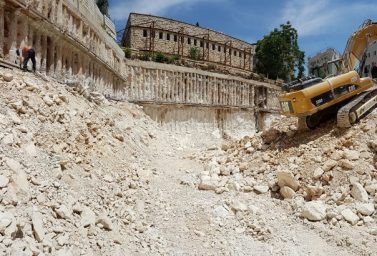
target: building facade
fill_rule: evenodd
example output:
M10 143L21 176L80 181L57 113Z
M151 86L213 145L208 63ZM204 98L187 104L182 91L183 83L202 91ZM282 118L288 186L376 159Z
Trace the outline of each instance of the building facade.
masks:
M236 68L248 71L252 71L253 67L253 59L255 52L255 45L243 41L213 30L166 18L134 13L130 13L121 44L124 47L129 48L143 52L149 52L153 53L158 52L171 55L177 55L183 58L191 58L190 52L194 47L198 53L199 60L209 63L218 64L232 68Z
M341 56L337 51L332 48L329 48L324 51L318 53L314 56L308 58L308 74L323 78L327 76L328 75L334 75L337 73L337 69L338 69L336 60L338 60Z
M376 63L377 66L377 41L375 41L370 44L369 45L366 51L366 56L364 68L363 73L364 76L371 76L371 69L374 63Z

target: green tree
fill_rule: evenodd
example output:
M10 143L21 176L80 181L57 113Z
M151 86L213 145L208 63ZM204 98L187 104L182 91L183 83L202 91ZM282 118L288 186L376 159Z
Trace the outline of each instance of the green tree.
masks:
M108 0L96 0L96 3L99 9L103 15L105 15L109 17L108 9L109 7Z
M276 28L261 40L257 41L256 54L256 71L267 76L272 79L276 79L279 78L285 80L285 81L303 77L304 73L304 60L305 56L304 52L300 50L297 42L298 38L297 30L288 22L286 24L282 24L279 29Z
M189 57L194 60L199 60L200 56L200 50L196 47L191 47L189 50Z

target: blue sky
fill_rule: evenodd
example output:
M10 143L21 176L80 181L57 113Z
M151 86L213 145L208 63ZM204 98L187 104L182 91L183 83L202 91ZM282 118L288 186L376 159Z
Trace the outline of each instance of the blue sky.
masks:
M179 20L194 24L198 21L201 26L213 29L246 41L251 43L255 43L274 28L289 20L298 31L300 48L305 51L306 57L310 56L329 47L333 48L342 53L348 38L362 23L366 19L377 20L377 0L272 0L265 1L250 0L109 0L111 17L116 24L118 30L124 29L130 11L161 16Z

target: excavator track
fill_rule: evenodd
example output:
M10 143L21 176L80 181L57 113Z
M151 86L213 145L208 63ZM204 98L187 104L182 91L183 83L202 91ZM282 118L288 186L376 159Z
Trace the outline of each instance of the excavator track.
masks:
M377 105L377 88L376 86L360 94L348 103L338 110L337 117L337 126L341 128L348 128L358 121L369 111Z

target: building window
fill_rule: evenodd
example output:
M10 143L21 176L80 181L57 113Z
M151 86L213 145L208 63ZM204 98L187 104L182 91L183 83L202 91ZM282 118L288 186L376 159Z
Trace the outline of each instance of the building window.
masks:
M229 49L229 55L231 55L232 51L231 53L231 49Z
M187 40L188 44L192 45L191 44L191 38L188 38L188 42Z
M163 39L163 32L159 32L159 39Z
M167 38L165 39L170 41L170 35L171 34L167 33L166 37Z
M377 53L376 51L374 51L374 55L376 55Z
M181 37L181 42L183 45L184 41L184 37Z
M204 47L204 45L203 41L200 41L200 47Z
M218 51L221 52L221 46L219 44L218 49Z
M226 53L226 46L224 46L224 53Z
M242 58L242 52L239 52L239 57Z
M148 32L145 28L143 31L143 37L147 37L148 36Z
M155 38L155 31L152 31L151 33L151 37Z
M210 43L206 42L206 48L209 49L209 44Z
M194 45L197 46L197 41L198 40L194 39Z
M214 51L216 49L216 45L214 44L212 44L212 50Z
M234 56L237 56L237 51L234 51Z
M178 39L176 38L178 38L177 35L174 35L174 40L176 43Z

